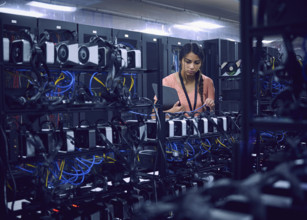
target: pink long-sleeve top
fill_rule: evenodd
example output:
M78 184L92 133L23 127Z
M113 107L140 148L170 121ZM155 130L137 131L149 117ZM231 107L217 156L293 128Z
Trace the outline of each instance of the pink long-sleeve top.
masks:
M164 78L163 77L162 83L165 87L166 86L176 89L177 92L179 97L180 103L185 109L185 111L190 111L189 105L183 89L181 85L182 84L179 84L176 78L175 74L179 74L178 73L174 73L170 75L169 75ZM212 79L202 74L203 82L203 97L204 102L207 98L213 99L214 101L215 94L215 90L214 86L213 81ZM194 90L193 90L188 93L188 94L192 107L194 106L195 95ZM196 108L197 109L202 106L201 99L201 98L198 91L197 99Z

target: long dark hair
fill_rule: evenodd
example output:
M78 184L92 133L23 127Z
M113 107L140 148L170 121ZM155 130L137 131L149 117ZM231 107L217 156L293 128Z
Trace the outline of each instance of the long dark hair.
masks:
M202 65L204 61L204 54L202 49L195 43L186 43L182 48L180 51L179 56L180 66L179 70L179 74L181 74L181 62L184 57L189 53L192 52L200 58L201 62ZM195 76L196 79L198 76L199 86L199 92L201 99L202 105L204 104L203 91L203 80L201 72L200 73L200 69Z

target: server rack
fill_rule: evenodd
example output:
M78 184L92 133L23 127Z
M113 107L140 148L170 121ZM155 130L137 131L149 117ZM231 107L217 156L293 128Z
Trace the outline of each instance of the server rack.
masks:
M80 24L78 24L78 39L80 43L85 43L89 42L91 37L96 36L102 37L103 39L108 40L110 41L112 36L112 30L109 28L100 27L88 25Z
M48 33L50 42L61 45L63 43L68 45L72 44L78 47L78 27L77 23L47 19L43 18L39 18L37 21L38 33L38 37L41 39L45 33ZM71 70L75 69L78 64L77 57L73 62L61 63L58 62L57 58L54 60L54 64L49 64L51 71L55 73L61 71L62 66L65 69ZM65 118L68 122L68 124L73 126L77 126L80 118L81 114L76 113L72 113L66 114L62 113L58 115L53 115L52 117L56 118L60 115ZM55 57L60 57L58 56L61 54L55 54ZM69 56L65 51L65 55L63 56ZM77 48L76 49L75 53L78 54ZM60 53L60 49L59 51L54 53Z
M206 53L206 52L204 48L204 41L201 41L191 40L191 43L196 43L202 50L203 48L204 57ZM206 76L205 71L205 64L204 62L201 68L202 74L203 72ZM205 61L206 60L202 61L205 62Z
M12 104L7 101L6 94L10 94L8 92L7 75L8 77L12 72L4 72L9 68L15 68L19 71L30 70L30 65L17 65L3 62L3 41L1 40L0 46L1 52L1 83L2 83L0 95L1 105L1 129L9 115L10 116L21 115L25 117L20 123L21 125L27 118L31 122L39 122L38 126L34 126L33 124L28 124L31 128L31 132L40 132L41 126L47 122L41 117L46 117L46 115L57 114L75 114L77 117L73 119L71 123L63 125L65 127L76 128L81 136L86 133L88 128L90 132L89 135L91 136L90 141L82 138L77 140L76 144L81 144L78 146L88 147L90 148L94 146L92 141L96 138L92 136L93 129L88 127L91 124L81 124L83 119L79 117L82 112L103 112L108 109L109 106L105 106L101 103L97 102L95 106L94 103L87 103L85 99L83 103L79 102L64 102L57 106L49 105L45 103L35 102L24 106L19 103L13 106ZM13 157L15 148L14 141L15 139L18 143L18 135L14 136L10 135L11 133L3 131L1 135L1 142L4 145L9 144L10 148L9 151L3 147L1 149L1 155L0 159L1 167L1 202L0 207L1 211L4 215L4 218L8 218L8 206L7 202L17 199L21 199L23 195L19 194L20 192L12 192L17 187L10 186L11 189L9 193L5 190L7 189L8 173L11 175L17 175L6 170L11 166L8 163L14 164L14 171L16 170L15 164L24 163L38 163L40 167L39 161L43 160L38 153L36 156L31 155L27 158ZM27 21L26 24L34 24L34 27L28 28L32 30L39 29L39 31L34 33L38 39L40 35L46 31L68 30L70 32L78 31L77 24L55 21L44 19L31 19L30 22L22 16L17 16L13 18L16 20ZM55 73L59 73L59 76L55 76L56 81L45 85L46 86L52 86L65 79L66 76L61 77L60 73L69 71L77 73L75 74L67 74L67 76L74 75L77 77L78 73L85 72L91 72L96 70L90 67L86 68L82 67L78 64L72 65L60 65L57 63L49 66L51 74ZM61 155L58 159L62 161L66 159L68 160L84 155L94 155L100 152L101 154L104 150L103 148L97 149L88 149L88 152L74 152L68 151L69 146L64 145L67 147L66 154ZM90 209L85 205L80 212L72 214L72 212L69 214L62 212L62 216L66 216L72 215L77 217L86 216L94 216L97 212L98 207L94 208L95 210ZM162 52L161 41L162 40L158 39L157 52L159 59L156 65L156 71L158 76L160 76L162 72L161 68L163 60L162 59L163 57L160 53ZM32 174L26 175L26 180L21 188L25 188L35 186L30 179ZM16 211L26 218L34 213L28 209L27 211L22 210ZM0 22L1 28L0 35L2 39L3 35L3 31L5 31L5 21L3 24L2 13ZM45 193L36 193L35 198L42 201L46 201L44 198ZM38 202L34 206L38 209L48 209L51 207L46 207ZM109 203L120 206L119 202L123 200L114 199ZM54 43L60 42L66 40L72 40L68 38L59 39L55 34L56 39ZM71 82L75 80L78 83L84 83L82 79L75 79L76 78L70 80ZM125 109L109 107L115 111L125 111ZM48 190L48 177L42 181L46 182L45 190ZM57 124L55 127L51 126L54 133L58 132L58 128ZM142 106L138 108L147 108L151 105L142 104ZM111 211L107 208L105 216L109 216ZM25 197L28 197L30 190L25 190ZM81 198L74 201L79 202L87 202ZM8 178L10 183L15 178L12 176ZM123 217L124 213L116 213L119 217ZM18 215L14 211L10 211L13 216ZM8 144L6 141L6 135L10 138ZM50 142L45 142L44 138L44 145L52 144ZM144 70L131 70L139 73ZM20 179L18 179L18 188L21 184ZM87 128L84 130L81 125L86 125ZM23 204L23 208L27 209L27 204ZM23 145L23 149L28 149L28 146ZM16 119L16 126L19 126L19 122ZM16 199L13 195L15 193L18 194ZM51 116L48 120L48 125L51 121ZM50 136L44 136L47 141ZM16 154L21 154L18 148ZM18 178L24 178L24 175L18 176ZM111 192L105 196L108 196L115 192ZM25 141L23 136L20 141ZM44 213L36 213L38 216ZM17 25L15 29L20 29ZM50 153L50 148L46 149ZM105 156L111 158L112 155ZM27 214L29 210L32 214ZM55 211L52 215L57 215ZM30 201L29 206L33 205ZM35 168L34 164L31 168ZM7 198L7 194L9 194L9 198ZM65 200L57 200L62 202ZM93 197L89 200L95 199ZM49 77L52 78L53 74ZM14 87L15 90L19 89ZM58 93L63 91L59 90ZM78 30L84 30L82 28ZM67 137L69 138L70 133ZM66 121L70 119L65 119ZM7 15L3 15L3 17ZM82 32L78 34L82 34ZM78 138L77 134L76 138Z
M36 34L37 30L37 19L32 17L18 16L19 15L5 14L1 13L2 20L2 24L5 29L9 31L15 32L20 30L21 29L28 29L31 33Z
M108 28L93 26L90 25L78 24L78 39L79 45L81 45L85 43L89 43L91 39L96 38L94 37L99 37L106 41L112 41L112 29ZM102 114L98 112L93 112L89 113L88 112L84 113L80 113L80 120L86 120L90 123L94 123L97 118L103 119L107 121L107 120L111 119L111 112L107 112L107 114ZM92 74L96 72L96 68L92 69L92 70L87 67L87 68L84 72L84 74L80 74L81 79L79 79L87 85L89 85ZM93 90L98 91L101 86L97 81L93 80L92 84L91 85ZM107 73L104 71L100 75L101 79L104 83L107 77ZM86 74L88 70L91 74Z
M15 86L12 86L14 81L13 77L5 78L3 72L8 70L4 68L4 64L13 74L17 73L18 68L14 68L13 56L19 58L23 57L19 50L21 47L25 47L25 44L21 44L19 49L16 46L16 50L13 54L11 45L14 40L22 40L21 32L28 31L32 34L37 34L37 19L23 16L11 15L0 13L0 21L1 29L0 33L1 39L0 46L1 52L0 59L1 87L0 91L1 99L0 103L1 115L0 122L1 120L1 140L3 144L4 138L5 132L6 132L2 126L4 123L6 113L15 110L9 108L8 104L11 94L8 90ZM5 219L8 215L7 208L7 200L8 202L6 186L7 188L9 161L10 159L15 160L15 156L14 155L18 149L12 150L9 152L3 145L0 150L1 171L0 175L1 183L0 182L1 188L0 195L2 199L1 200L0 209ZM24 67L28 67L30 63L25 63L21 65ZM4 38L9 39L5 42ZM20 81L16 87L18 87L20 82ZM5 61L5 57L7 58Z
M22 39L21 32L28 31L32 34L37 34L37 19L29 17L13 15L0 13L1 19L1 27L3 27L1 31L2 36L1 43L1 55L2 59L1 60L2 64L6 64L6 65L14 67L13 56L11 45L14 40L18 40ZM6 111L8 108L7 103L5 99L1 99L1 107L2 111ZM4 98L6 84L5 80L2 80L1 93ZM15 56L19 57L21 55L20 51L16 51ZM8 39L7 44L6 48L4 38ZM22 64L29 66L29 63ZM7 60L3 59L7 56ZM1 72L4 70L2 68ZM3 65L0 66L3 68Z
M190 40L177 38L172 37L168 37L167 40L167 66L168 68L166 73L164 73L164 77L171 74L175 72L178 72L179 68L179 52L183 45L190 42Z
M76 23L61 21L47 19L39 18L37 22L38 24L38 33L40 37L44 32L48 32L50 36L50 41L56 43L68 41L78 42L78 27Z
M109 213L112 208L101 203L92 205L92 202L87 203L88 200L98 200L110 199L109 205L113 205L118 207L119 213L114 217L123 218L127 217L127 204L125 199L119 198L110 198L108 197L116 196L119 192L107 192L103 191L95 196L91 196L90 192L84 196L82 193L87 190L80 189L76 190L78 192L71 192L68 187L68 194L59 194L60 198L58 200L59 203L65 201L66 204L71 205L72 201L70 198L69 193L77 193L77 195L82 195L80 198L77 196L73 198L73 202L78 202L81 204L81 208L77 206L79 205L71 206L67 213L63 213L58 214L58 218L60 218L64 215L66 217L73 217L80 218L80 216L87 218L90 216L95 216L99 215L97 211L98 209L109 217ZM166 170L166 161L163 156L165 137L166 124L164 120L165 116L160 107L159 112L161 120L161 126L162 128L158 134L157 132L157 140L154 141L156 145L156 141L160 141L161 146L157 148L158 153L158 157L159 177L155 178L153 176L153 184L150 183L149 189L153 190L151 187L159 181L158 186L161 190L162 194L168 190L173 193L177 193L179 189L181 193L185 191L185 187L190 187L197 188L197 185L202 186L206 181L206 177L202 180L200 176L196 182L194 175L191 175L190 167L181 174L180 171L180 167L178 167L179 175L182 175L194 181L193 183L189 183L184 180L183 179L183 183L180 183L173 186L172 183L177 177L170 175L169 180L167 179L165 183L170 185L163 186L164 177L167 177ZM81 124L83 118L80 118L80 114L83 112L88 112L92 113L96 111L102 112L106 110L104 106L82 105L86 103L78 103L75 105L64 105L64 107L59 109L55 109L51 106L41 109L40 106L35 106L39 108L31 109L17 109L16 113L22 111L27 114L33 111L35 115L37 113L48 114L51 112L63 112L75 113L79 116L73 122L70 126L74 127L78 126L78 130L80 135L88 129L87 124ZM157 55L158 60L151 64L145 69L138 70L139 73L143 71L151 71L151 68L156 68L156 82L161 82L163 74L165 73L163 67L165 67L163 64L165 48L174 48L178 47L177 43L177 39L172 43L173 39L169 41L171 45L163 48L163 40L165 43L165 38L159 37L158 39L158 43L153 46L157 47L154 50ZM83 71L93 71L94 69L90 68L86 70L77 65L75 66L72 65L63 67L63 66L54 65L51 69L55 71L60 70L65 70L76 71L79 73ZM70 159L79 156L83 155L84 152L78 152L68 153L60 156L61 166L60 170L64 171L63 159L68 158ZM220 134L214 130L212 124L211 124L209 133L202 137L216 139L222 134ZM60 29L65 26L66 28L67 29L73 32L75 29L75 24L66 26L67 23L63 22L65 23L58 22L62 24ZM173 142L185 140L187 136L182 137L176 136L177 137L172 137L168 140ZM105 152L105 148L99 148L101 149L96 149L91 152L86 152L86 154L93 154L98 153ZM158 99L162 101L162 91L161 84L159 83L158 89L159 91ZM118 176L116 172L110 174L115 180L122 177L121 173ZM216 166L218 167L213 166L212 170L214 170L219 173L220 171L220 167L225 167L224 163L223 165ZM93 143L86 143L88 140L77 140L82 144L90 144L89 148L93 147ZM182 127L183 124L187 124L185 120L178 120L177 124L179 123L178 127ZM51 24L58 23L55 21L44 21L40 20L40 23ZM205 169L202 169L198 172L205 175L208 170L206 166ZM45 29L43 25L40 25L40 33L42 33ZM219 118L219 120L215 118L216 121L221 121L224 127L224 119ZM111 110L117 111L121 111L122 109L115 107ZM207 149L203 146L202 150L204 154L207 153ZM203 132L205 132L205 120L202 120L203 124ZM56 217L56 212L60 210L54 209L56 210L51 210ZM45 184L47 180L44 178L40 180ZM40 202L44 205L46 200L42 199ZM42 204L34 204L38 206L32 208L32 210L40 206ZM86 125L86 129L84 131L82 125ZM184 41L191 42L188 40L184 40L180 39L180 42ZM51 29L58 30L57 27L53 28L53 24ZM194 131L194 138L198 139ZM5 203L2 210L6 210ZM133 197L134 201L140 198ZM6 116L6 111L5 113L0 116ZM107 180L104 179L100 179L102 182ZM190 129L194 126L190 124ZM1 192L1 196L6 194ZM46 194L42 193L42 198ZM25 205L25 209L30 206ZM6 155L3 155L3 158L6 158ZM76 29L80 31L80 27ZM125 132L124 128L121 132ZM172 156L176 157L176 153ZM230 174L226 170L227 175ZM26 183L32 184L30 181ZM137 71L135 70L127 70L130 71ZM58 80L62 79L59 76ZM192 142L197 146L197 143ZM110 161L110 164L115 161ZM107 185L102 186L107 188ZM6 187L1 187L2 190ZM35 214L40 215L40 212ZM182 154L184 157L185 155L183 152ZM34 214L32 213L28 210L30 214ZM176 168L176 162L175 164L175 170ZM132 183L135 180L133 178ZM5 181L1 181L2 184ZM98 196L104 196L102 198ZM102 184L101 182L97 184ZM195 123L190 121L188 122ZM3 179L3 176L0 177ZM3 73L1 76L3 77ZM134 178L134 176L130 177ZM161 179L157 179L161 177ZM4 117L0 118L3 119Z
M141 33L137 32L124 30L116 29L112 29L112 37L117 43L121 43L126 46L132 49L142 50L141 49L141 45L142 47L141 40ZM138 86L134 91L135 96L141 96L142 94L142 83L138 83ZM139 82L142 82L142 75L140 74L135 74L137 73L132 71L128 74L132 74L135 80ZM143 68L143 63L142 66Z
M162 59L166 59L167 57L166 48L167 38L162 36L153 35L147 34L142 34L142 53L143 67L146 71L143 75L143 96L153 100L154 94L152 87L152 83L158 83L158 62L160 58L159 56L158 49L157 44L158 46L158 40L160 39L163 46L162 51L163 51L162 55ZM159 77L162 78L163 74L167 72L167 62L163 62L163 68L162 75Z
M252 0L242 1L240 6L241 16L242 61L243 67L242 84L242 144L238 149L238 154L235 173L236 178L241 179L246 177L251 174L252 170L251 166L251 155L253 151L259 152L258 145L255 150L250 141L255 129L258 130L264 129L294 131L302 130L306 131L307 124L305 115L301 113L299 121L294 110L287 115L279 114L278 117L267 117L259 116L256 110L257 100L254 95L256 90L253 83L258 74L262 72L259 62L263 46L262 41L265 37L272 36L281 36L286 46L288 53L288 58L283 67L288 71L290 75L288 79L291 80L292 93L295 97L299 97L305 82L302 79L302 70L297 61L292 46L290 42L297 37L306 35L306 14L301 8L302 1L294 1L293 4L288 1L280 2L283 6L284 14L280 14L271 2L259 1L259 9L257 21L252 16ZM257 40L257 52L253 54L253 40ZM297 16L292 16L292 14L297 14ZM267 15L268 20L264 20ZM281 75L280 77L286 77Z
M275 70L275 68L280 68L282 55L277 48L270 47L266 47L262 46L261 53L258 48L253 46L253 51L254 57L258 52L260 52L259 56L259 63L262 63L263 67L262 71L267 72L271 70L272 74L263 74L265 75L258 74L255 80L256 84L256 99L258 104L256 105L257 109L256 108L257 115L265 114L274 114L272 107L272 102L278 93L284 89L290 84L285 80L280 80L275 77L273 73Z
M231 62L236 63L240 58L240 48L239 50L240 43L227 40L219 39L215 39L211 40L204 40L205 59L204 63L205 73L207 75L213 80L216 90L216 94L215 98L216 108L218 111L227 112L239 112L240 98L240 75L230 76L223 76L221 71L223 63Z

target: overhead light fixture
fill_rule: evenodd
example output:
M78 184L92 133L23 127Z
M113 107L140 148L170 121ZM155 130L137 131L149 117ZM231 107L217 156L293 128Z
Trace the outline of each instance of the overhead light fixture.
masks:
M262 40L263 45L264 44L268 44L273 42L273 40Z
M38 12L32 11L21 10L17 9L9 8L1 8L0 6L0 12L9 14L20 15L31 17L42 17L43 15L43 14Z
M185 30L189 30L197 32L202 31L203 31L203 30L197 27L186 25L181 25L177 24L172 26L175 28Z
M198 28L201 29L216 29L224 27L224 26L219 25L214 23L202 21L194 21L196 22L186 23L185 25Z
M72 7L60 5L51 4L34 1L30 1L32 2L28 2L27 5L35 7L44 8L46 9L59 11L72 12L76 11L77 9L76 7Z
M140 32L150 34L156 35L167 36L169 35L169 33L162 30L150 28L145 28L147 29L140 30Z
M226 40L234 42L235 42L237 41L231 38L226 38Z

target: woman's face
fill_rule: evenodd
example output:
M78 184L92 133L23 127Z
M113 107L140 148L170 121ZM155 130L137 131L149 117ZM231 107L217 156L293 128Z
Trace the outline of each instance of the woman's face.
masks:
M201 66L201 61L198 55L197 55L192 52L191 52L187 54L181 61L183 73L187 76L194 76L199 70Z

